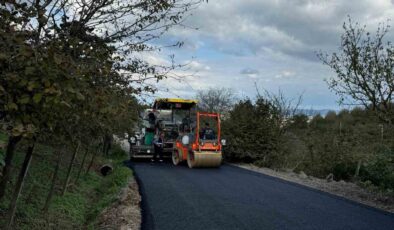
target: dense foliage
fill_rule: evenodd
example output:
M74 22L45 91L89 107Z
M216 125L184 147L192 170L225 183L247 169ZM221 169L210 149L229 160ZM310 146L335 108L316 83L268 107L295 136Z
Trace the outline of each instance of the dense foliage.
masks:
M393 171L394 163L392 160L394 152L394 143L392 139L393 131L392 125L386 124L377 119L372 111L356 108L350 111L344 110L337 115L333 112L328 113L324 118L320 116L315 116L308 124L304 124L304 128L293 127L290 131L297 136L298 145L302 145L306 151L301 155L297 157L302 160L298 166L298 170L303 170L317 176L324 177L330 173L334 173L334 177L338 180L343 179L353 179L370 180L373 184L386 188L393 188Z
M252 163L262 166L280 169L289 169L295 171L303 171L309 175L323 178L332 173L335 180L358 180L375 185L384 189L394 189L394 142L392 138L394 134L393 126L380 121L372 111L360 108L355 108L350 111L342 110L338 114L333 111L324 116L318 115L311 117L301 114L296 115L282 124L277 123L279 114L271 107L269 102L260 100L255 103L248 100L238 102L230 113L230 117L223 122L223 135L228 141L228 145L225 149L226 159L232 161Z
M257 162L266 166L271 166L277 162L278 153L280 132L281 131L279 115L276 109L270 101L260 98L254 103L248 99L239 101L229 113L229 117L222 122L223 136L227 139L229 144L226 149L226 158L230 160L235 160L249 162Z

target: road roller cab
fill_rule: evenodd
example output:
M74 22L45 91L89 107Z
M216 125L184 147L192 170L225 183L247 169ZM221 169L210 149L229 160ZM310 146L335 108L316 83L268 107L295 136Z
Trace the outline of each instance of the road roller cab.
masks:
M190 168L207 167L220 167L222 160L222 146L226 142L220 139L221 135L220 122L220 114L216 113L209 113L197 112L196 119L196 125L191 127L192 128L180 134L176 141L172 157L173 164L177 165L185 161Z

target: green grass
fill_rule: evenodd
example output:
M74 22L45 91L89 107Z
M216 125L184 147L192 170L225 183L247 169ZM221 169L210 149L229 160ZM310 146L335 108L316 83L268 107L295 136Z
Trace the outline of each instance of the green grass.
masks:
M75 180L84 151L80 151L77 159L77 163L73 168L71 180L71 185L65 195L61 197L60 192L66 177L67 165L70 160L71 150L63 158L59 173L54 196L51 205L46 215L42 211L49 189L57 157L55 152L49 147L42 145L38 145L32 161L18 205L14 223L14 229L82 229L88 226L92 227L98 214L106 207L116 200L122 187L125 187L132 175L132 171L123 165L122 161L128 158L124 153L119 151L119 147L114 147L110 158L98 157L96 163L98 165L110 162L114 166L114 170L110 175L103 177L92 170L89 174L85 174L86 170L82 171L79 181L76 184ZM5 198L0 203L0 228L4 225L6 213L18 173L24 157L24 148L19 148L15 155L12 183L7 189ZM8 138L0 134L0 141ZM85 164L90 161L90 154ZM22 142L20 146L24 146Z

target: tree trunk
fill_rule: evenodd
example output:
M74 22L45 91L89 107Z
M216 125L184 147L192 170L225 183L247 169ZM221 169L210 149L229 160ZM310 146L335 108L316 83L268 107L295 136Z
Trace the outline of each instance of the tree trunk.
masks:
M103 147L102 151L103 155L105 155L107 147L107 144L105 136L103 138Z
M80 177L81 172L83 168L85 161L89 151L89 147L85 149L87 150L86 151L83 157L83 159L81 165L79 169L75 183L77 183Z
M110 135L105 135L104 140L104 153L103 151L104 156L108 156L109 154L109 150L111 149L112 141L112 136Z
M8 214L8 220L7 224L6 229L12 229L11 227L12 225L16 209L17 202L21 192L24 182L26 176L30 165L33 153L34 147L34 142L32 145L28 147L22 167L18 177L17 184L16 184L12 199L9 207Z
M10 175L12 166L12 162L16 145L21 139L21 136L15 137L10 136L8 142L6 152L5 160L5 165L3 168L2 173L2 177L0 183L0 201L1 201L5 194L6 188L10 178Z
M90 170L90 168L91 168L93 164L97 154L99 151L98 149L92 156L92 158L87 169L86 174L88 174Z
M62 149L59 153L59 154L55 168L54 173L52 179L51 185L46 201L43 209L44 213L47 213L49 206L51 202L51 200L53 196L54 191L57 178L61 160L62 158L63 153Z
M62 195L64 195L67 190L67 188L70 178L73 165L75 161L76 156L79 150L80 144L80 143L79 141L76 147L70 163L68 169L66 178L63 188Z
M361 166L362 161L360 160L359 160L357 165L354 177L357 178L358 178L359 174L359 173Z

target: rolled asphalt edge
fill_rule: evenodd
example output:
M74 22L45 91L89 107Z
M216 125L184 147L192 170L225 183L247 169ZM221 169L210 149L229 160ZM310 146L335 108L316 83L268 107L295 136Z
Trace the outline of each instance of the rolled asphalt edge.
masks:
M265 174L261 172L257 172L252 170L240 167L233 164L225 163L228 166L237 168L248 172L249 173L256 175L263 175L271 179L272 180L284 183L312 191L322 194L326 195L333 198L345 201L345 202L365 208L394 218L394 213L389 212L372 206L355 201L342 196L341 196L331 193L315 188L311 187L298 183L280 178Z
M125 166L129 167L132 171L138 186L138 190L140 194L141 198L140 208L141 212L142 219L141 221L141 225L140 229L143 230L155 230L153 218L151 212L150 213L148 202L146 198L146 195L144 186L134 167L133 163L129 160L128 160L124 162Z

